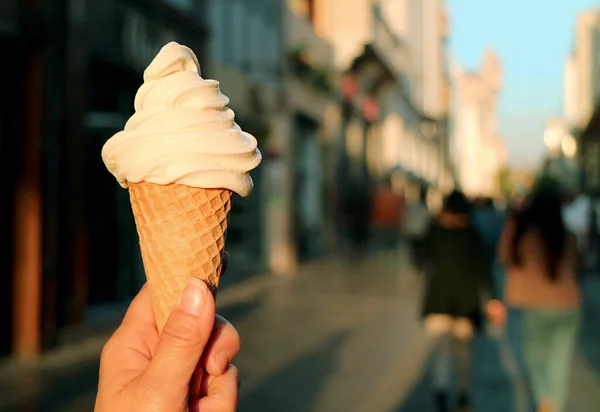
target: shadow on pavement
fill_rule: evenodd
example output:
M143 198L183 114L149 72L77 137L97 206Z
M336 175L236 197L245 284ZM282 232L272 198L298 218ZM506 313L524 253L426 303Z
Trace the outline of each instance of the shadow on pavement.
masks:
M471 381L474 406L474 412L505 412L514 410L515 401L513 384L506 370L501 354L499 341L494 338L484 335L475 340L473 350L473 354L472 376Z
M256 388L241 397L239 407L239 412L302 412L313 411L319 396L329 375L336 370L337 366L339 353L350 332L341 332L315 350L304 355L272 374Z
M0 412L62 412L66 410L67 406L74 397L84 394L95 394L97 386L99 367L99 356L86 359L68 370L57 372L50 370L39 370L25 376L16 377L11 388L0 388L1 392L10 395L18 394L27 395L23 400L10 404L6 407L0 407ZM89 406L93 408L93 403Z
M473 404L473 412L505 412L512 411L514 403L512 386L509 378L504 369L500 354L498 342L486 336L482 336L475 339L473 343L472 354L471 392ZM411 389L407 397L395 408L393 412L435 412L433 397L434 389L430 372L432 361L432 356L425 364L420 378Z
M224 306L219 306L217 296L217 313L226 319L234 325L260 307L261 303L264 299L262 295L260 295L252 298L251 300L243 301L230 305Z
M431 359L425 365L421 376L418 382L412 387L408 396L393 412L423 412L434 411L434 405L432 399L433 389L433 385L430 372Z

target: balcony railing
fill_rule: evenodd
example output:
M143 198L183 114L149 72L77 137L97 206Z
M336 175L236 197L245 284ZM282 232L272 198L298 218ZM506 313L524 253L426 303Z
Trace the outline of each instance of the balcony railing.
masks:
M287 13L286 28L287 34L291 48L287 51L289 67L292 72L298 77L311 84L316 88L324 92L329 93L333 90L332 73L333 59L333 49L327 41L316 34L310 21L288 8Z
M287 55L289 68L294 75L321 91L327 93L333 92L334 86L332 79L332 73L330 69L313 65L306 58L301 47L300 49L293 50Z
M316 34L310 21L305 17L301 16L287 7L286 29L286 34L290 45L295 48L302 48L303 53L309 64L319 67L328 68L332 67L333 59L333 48L327 41Z

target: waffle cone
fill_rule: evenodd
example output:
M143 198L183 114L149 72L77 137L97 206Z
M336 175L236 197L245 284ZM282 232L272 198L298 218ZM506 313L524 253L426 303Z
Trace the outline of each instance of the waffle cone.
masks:
M222 270L222 263L227 226L227 219L231 206L231 191L224 189L204 189L175 184L162 185L143 182L130 185L129 191L133 211L140 240L142 256L158 328L160 332L190 278L195 277L205 281L214 295L218 286Z

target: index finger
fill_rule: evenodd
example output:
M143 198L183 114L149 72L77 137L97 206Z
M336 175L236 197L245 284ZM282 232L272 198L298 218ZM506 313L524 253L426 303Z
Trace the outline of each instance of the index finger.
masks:
M215 376L221 375L227 370L227 366L233 361L240 351L241 343L239 334L233 325L221 316L216 315L213 331L209 343L205 349L203 360L203 364L198 365L207 370L208 373Z
M132 301L126 313L121 325L127 327L135 325L136 326L141 326L156 331L156 321L149 291L147 284L144 284L136 296Z
M121 324L113 336L118 340L125 341L133 339L143 342L144 353L148 358L152 358L154 354L154 350L159 339L159 335L156 327L156 323L148 286L144 285L131 303L127 311Z
M239 392L239 376L237 368L231 364L224 375L214 377L212 376L207 376L207 395L198 400L194 401L189 408L189 412L235 412L237 408Z

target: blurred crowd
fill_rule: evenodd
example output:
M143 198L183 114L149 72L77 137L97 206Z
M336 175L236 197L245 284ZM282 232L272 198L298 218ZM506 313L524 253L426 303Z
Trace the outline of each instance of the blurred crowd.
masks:
M582 316L580 282L581 276L597 272L598 252L598 231L596 213L592 200L584 194L568 194L552 181L542 180L525 196L500 202L489 198L468 199L459 189L449 193L438 210L427 203L426 190L421 190L417 199L408 201L394 190L390 181L384 180L373 193L356 188L343 205L345 230L350 241L348 250L352 258L359 259L369 252L386 265L397 267L399 276L408 276L400 265L401 256L408 255L415 273L424 281L424 294L421 311L425 329L434 341L434 350L432 372L436 402L441 412L450 410L450 402L456 400L460 410L468 411L471 403L469 390L472 338L490 326L503 327L513 356L528 384L533 408L537 411L564 411L570 379L570 372ZM453 394L454 376L458 377L458 394Z

